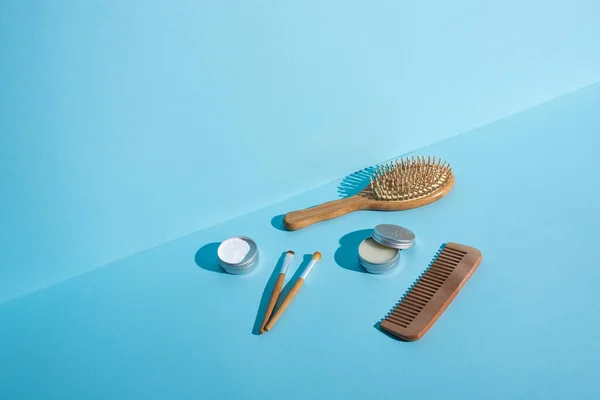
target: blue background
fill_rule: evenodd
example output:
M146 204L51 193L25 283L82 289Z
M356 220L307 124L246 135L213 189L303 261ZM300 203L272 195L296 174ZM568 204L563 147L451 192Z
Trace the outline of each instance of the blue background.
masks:
M600 221L597 152L600 140L600 83L600 62L597 2L456 2L452 4L393 2L268 3L146 2L5 1L0 9L0 167L3 190L0 219L0 399L263 398L434 398L445 396L478 399L557 398L597 399L600 395L600 325L594 311L600 300L595 249ZM418 149L414 154L442 156L453 164L456 188L443 200L418 210L390 213L362 211L296 232L282 231L282 214L349 194L357 176L339 179L357 170ZM429 333L418 342L402 344L374 327L424 269L441 244L451 240L481 249L482 265ZM389 276L366 275L358 266L355 247L377 223L396 223L411 229L417 235L417 246L403 253L399 269ZM290 249L297 253L286 283L306 264L306 256L320 250L324 256L274 330L262 336L255 335L281 254ZM259 245L261 260L250 276L227 276L214 262L217 243L233 235L250 235Z
M0 302L44 287L330 182L360 169L488 123L600 80L599 26L600 4L597 0L541 1L351 1L152 1L3 0L0 10L0 177L3 190L0 207Z
M452 160L457 179L455 189L441 201L412 211L390 213L363 211L295 232L280 231L282 213L338 197L339 192L347 192L349 179L333 183L138 254L0 306L0 399L132 399L196 398L235 399L378 398L551 399L597 399L600 394L598 359L600 352L600 324L595 311L599 302L597 248L600 214L597 204L600 85L595 85L526 112L428 147L416 154L434 154ZM374 328L426 266L441 244L448 240L480 248L484 261L428 334L418 342L402 343ZM378 276L362 272L356 260L357 243L378 223L398 223L416 232L416 246L402 253L401 265L392 275ZM254 334L273 282L275 265L288 248L297 253L286 284L314 250L324 255L274 329L261 336ZM258 242L261 260L253 272L243 277L224 274L214 261L217 243L232 235L248 235Z

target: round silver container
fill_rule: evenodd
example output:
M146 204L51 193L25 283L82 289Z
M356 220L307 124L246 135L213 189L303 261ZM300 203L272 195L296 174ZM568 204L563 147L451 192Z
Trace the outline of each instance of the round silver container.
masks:
M358 256L360 264L364 267L367 272L375 274L383 274L391 271L399 264L401 250L408 249L414 246L415 237L414 233L407 229L396 225L386 224L382 224L376 226L372 233L371 237L364 240L361 245L365 242L371 240L386 248L393 249L397 251L396 255L392 258L384 262L378 263L371 262L365 259L359 254Z
M251 271L258 261L258 248L255 242L251 239L247 237L243 236L236 236L228 239L222 242L217 251L218 262L223 269L227 272L231 274L245 274ZM221 250L223 245L228 241L234 239L240 239L248 243L250 247L249 253L245 256L243 260L238 263L231 263L221 258Z
M377 263L371 262L367 260L361 256L360 251L358 255L360 264L370 273L377 274L381 274L389 272L395 268L398 264L400 259L400 251L396 249L396 253L390 260L381 263ZM371 241L375 241L370 237L361 242L361 246L364 242ZM378 243L377 244L382 247L384 246ZM360 244L359 247L360 250Z

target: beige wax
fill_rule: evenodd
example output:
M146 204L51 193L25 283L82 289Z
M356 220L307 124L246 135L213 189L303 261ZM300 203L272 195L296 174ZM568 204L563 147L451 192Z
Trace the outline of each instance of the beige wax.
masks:
M390 261L397 255L398 251L397 249L387 247L380 244L371 238L368 238L360 244L358 251L361 258L370 263L375 264L380 264L385 263Z

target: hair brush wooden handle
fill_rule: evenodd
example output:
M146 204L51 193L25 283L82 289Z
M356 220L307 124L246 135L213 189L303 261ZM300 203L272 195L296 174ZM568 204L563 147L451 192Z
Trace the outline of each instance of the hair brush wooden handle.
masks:
M355 195L351 197L332 201L326 203L302 210L291 212L285 215L283 222L287 230L298 230L316 223L336 218L341 216L361 209L368 204L362 196Z

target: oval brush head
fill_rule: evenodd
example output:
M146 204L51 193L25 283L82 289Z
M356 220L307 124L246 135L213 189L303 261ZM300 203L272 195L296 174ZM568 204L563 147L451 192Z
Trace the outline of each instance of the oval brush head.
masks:
M375 199L386 201L402 201L419 199L428 196L448 184L453 175L449 164L440 158L432 157L414 157L407 159L395 160L377 168L371 177L370 182L371 193Z
M366 187L358 193L350 197L332 201L302 210L287 213L284 218L284 226L289 230L297 230L316 223L332 219L359 210L368 210L391 211L406 210L424 206L440 199L450 192L454 184L454 177L449 164L436 157L413 157L395 160L377 168L370 178L370 183L365 183Z

